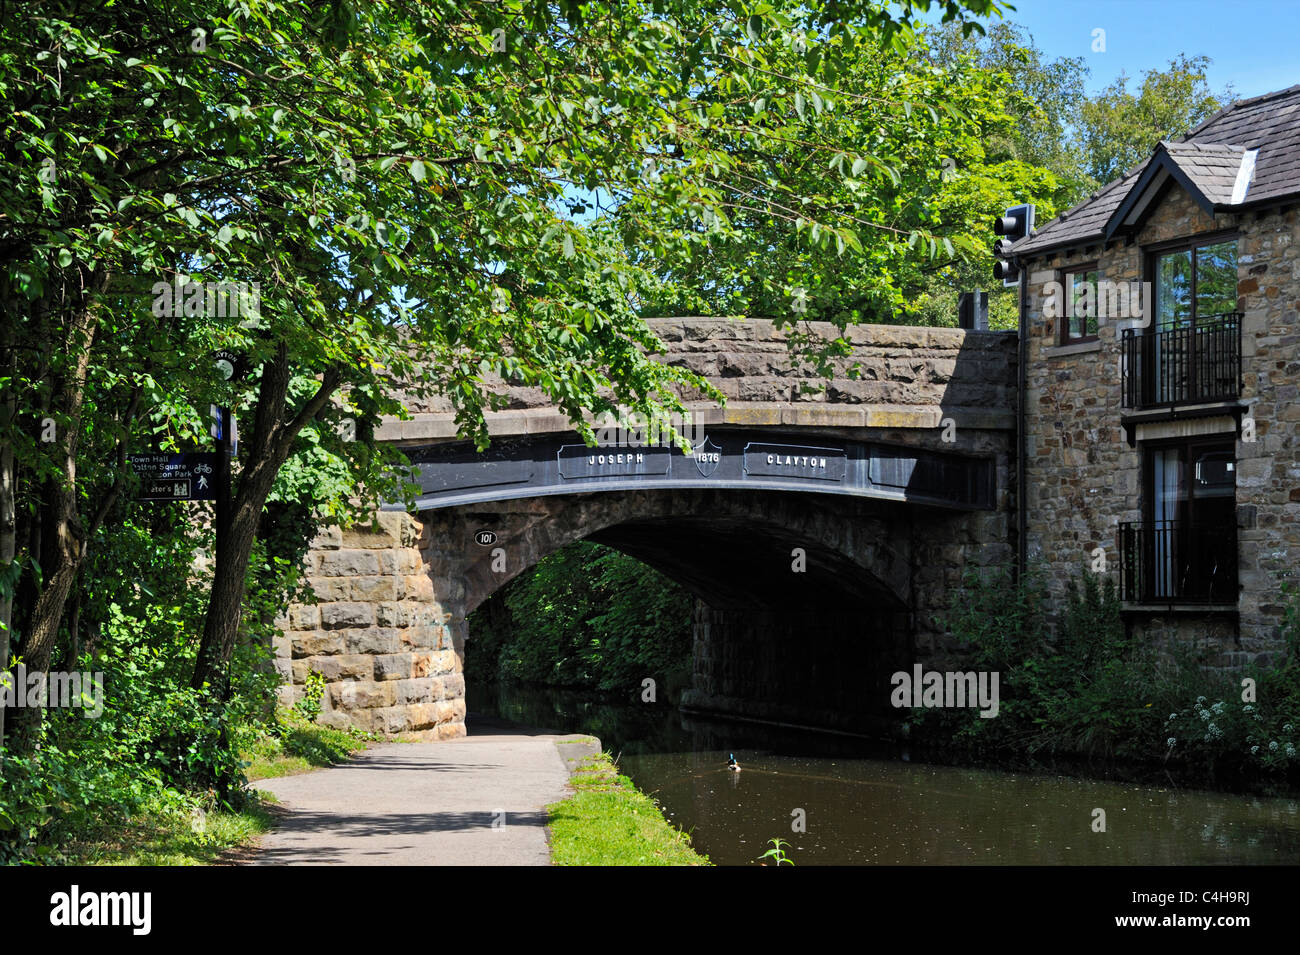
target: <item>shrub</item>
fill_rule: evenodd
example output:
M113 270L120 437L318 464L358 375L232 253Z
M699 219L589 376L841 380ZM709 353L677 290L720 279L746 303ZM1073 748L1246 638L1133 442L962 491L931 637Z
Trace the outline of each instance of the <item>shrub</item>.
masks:
M1268 666L1251 665L1238 674L1216 677L1206 691L1192 698L1189 693L1168 711L1165 726L1168 757L1178 763L1202 768L1219 777L1237 774L1277 778L1300 775L1300 660L1300 603L1294 590L1284 586L1285 611L1282 632L1286 650ZM1242 681L1253 680L1254 694L1249 693Z
M68 837L123 824L141 814L188 816L198 809L243 808L247 793L239 742L265 725L277 677L268 665L267 610L282 605L295 576L259 547L249 571L250 591L243 641L230 662L230 693L224 698L209 687L190 687L207 590L194 563L195 552L212 540L181 515L160 507L116 526L102 528L86 568L77 641L70 641L54 668L102 674L103 710L97 719L87 719L80 710L46 709L35 746L20 753L0 750L0 857L7 861L60 861Z
M1068 584L1065 613L1050 640L1044 632L1040 577L1032 572L1018 583L1006 567L987 574L968 573L944 621L975 667L1001 672L999 718L983 719L971 710L915 710L908 720L910 730L919 740L974 751L1111 757L1135 761L1163 760L1215 779L1259 782L1300 776L1300 606L1294 592L1284 589L1287 600L1283 630L1287 650L1267 667L1253 666L1232 676L1208 672L1204 649L1179 645L1162 649L1126 631L1113 581L1090 574ZM1245 699L1242 678L1254 680L1256 700Z
M972 711L918 711L911 720L923 738L948 739L968 749L1148 759L1163 755L1163 708L1204 682L1193 654L1179 649L1165 660L1155 648L1126 632L1114 581L1088 573L1067 583L1066 609L1053 635L1046 632L1041 575L1033 569L1018 583L1008 567L985 574L968 573L944 621L976 667L1000 673L1001 698L998 718L985 720Z
M294 703L294 709L308 722L314 722L321 712L323 699L326 688L326 682L322 674L313 671L306 676L302 696Z

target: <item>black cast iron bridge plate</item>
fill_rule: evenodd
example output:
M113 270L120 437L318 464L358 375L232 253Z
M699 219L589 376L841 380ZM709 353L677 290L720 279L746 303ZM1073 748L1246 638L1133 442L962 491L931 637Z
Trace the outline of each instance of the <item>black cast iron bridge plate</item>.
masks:
M966 510L994 509L996 497L994 458L879 443L812 438L757 429L713 430L698 440L691 456L674 447L585 446L576 434L497 439L481 454L468 444L422 446L403 449L418 471L417 510L549 495L651 489L699 488L790 491L892 500ZM405 504L385 505L387 510L406 510Z

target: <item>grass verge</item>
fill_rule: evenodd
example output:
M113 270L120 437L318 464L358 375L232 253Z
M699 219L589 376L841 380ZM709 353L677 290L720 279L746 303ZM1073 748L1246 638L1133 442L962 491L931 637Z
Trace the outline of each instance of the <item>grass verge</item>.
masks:
M219 810L208 812L153 812L134 817L119 825L106 825L98 831L82 835L75 843L66 847L66 863L76 865L131 866L177 866L234 864L259 836L274 827L275 807L266 800L266 794L258 793L246 808L238 812Z
M289 710L281 713L278 732L263 734L249 743L241 754L248 763L244 772L250 781L293 775L338 764L366 749L369 743L380 739L375 735L355 730L341 731L317 725Z
M709 865L709 860L691 847L689 837L668 823L655 802L637 789L627 777L619 774L609 754L604 753L584 760L570 777L575 790L573 795L548 807L552 860L555 865Z
M154 866L238 864L254 855L257 838L274 828L280 811L269 793L255 791L241 811L218 809L205 812L197 807L198 799L159 799L157 809L114 822L106 822L93 832L82 833L74 843L64 848L64 862L82 865ZM339 731L311 723L293 710L281 711L276 731L260 734L241 749L249 782L297 774L341 763L362 750L379 737L357 731Z

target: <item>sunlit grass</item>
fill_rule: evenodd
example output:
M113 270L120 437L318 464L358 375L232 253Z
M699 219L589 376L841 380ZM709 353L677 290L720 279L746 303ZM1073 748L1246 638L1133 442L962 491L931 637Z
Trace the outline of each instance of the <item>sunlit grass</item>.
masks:
M368 743L379 738L372 734L337 730L310 723L290 710L281 712L280 719L282 730L277 734L264 734L247 744L240 755L249 763L244 773L250 781L293 775L341 763L367 748Z
M655 801L637 790L628 777L618 774L608 752L585 760L570 778L575 794L549 807L552 860L555 865L709 865L709 860L691 847L689 838L666 821Z

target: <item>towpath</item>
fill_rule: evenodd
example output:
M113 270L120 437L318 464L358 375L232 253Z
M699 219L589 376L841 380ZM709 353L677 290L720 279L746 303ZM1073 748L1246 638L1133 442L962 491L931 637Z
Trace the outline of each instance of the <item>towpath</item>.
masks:
M598 743L568 742L592 737L553 735L514 725L476 722L469 737L445 742L376 744L347 764L300 775L259 781L254 785L275 795L284 810L279 828L262 838L255 865L548 865L547 806L568 794L566 760L598 751Z

